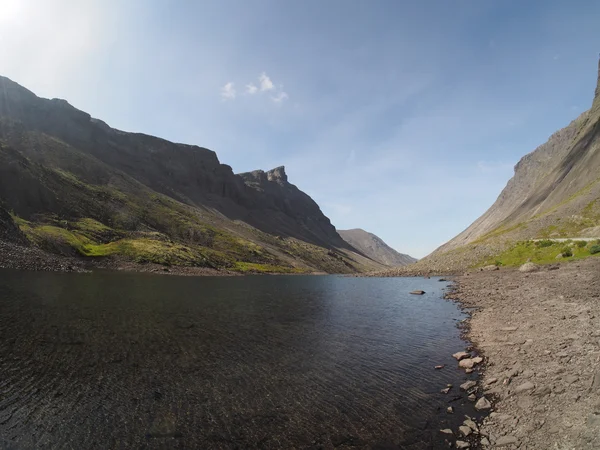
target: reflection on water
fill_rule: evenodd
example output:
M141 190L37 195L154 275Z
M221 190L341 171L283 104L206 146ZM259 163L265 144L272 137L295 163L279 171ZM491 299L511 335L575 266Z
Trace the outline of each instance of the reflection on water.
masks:
M0 447L31 448L330 448L339 447L422 448L443 446L438 432L449 398L439 394L440 388L463 381L450 354L463 347L454 323L462 316L454 304L441 300L441 284L435 280L351 278L328 276L294 276L214 278L168 277L118 273L62 274L0 271ZM420 298L406 294L415 288L429 292ZM432 370L434 365L447 363L450 368L440 371Z

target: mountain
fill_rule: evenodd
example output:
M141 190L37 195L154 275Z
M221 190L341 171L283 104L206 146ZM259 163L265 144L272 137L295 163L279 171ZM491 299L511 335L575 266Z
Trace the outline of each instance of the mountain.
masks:
M341 237L353 247L373 260L390 267L395 267L408 265L416 262L418 260L406 254L400 253L390 247L379 237L362 229L352 229L350 230L337 230Z
M437 271L462 270L469 267L497 263L515 265L530 259L545 262L559 258L564 244L548 242L541 244L526 241L542 239L600 238L600 65L599 61L597 86L591 108L572 121L569 125L553 134L548 141L521 159L515 167L515 173L492 206L468 228L415 265L414 271ZM586 247L582 247L581 256L585 256ZM540 247L548 245L547 251Z
M230 166L220 163L215 152L201 147L174 143L148 135L120 131L59 99L43 99L7 78L0 77L0 200L29 242L50 252L94 258L107 257L144 262L246 271L304 272L315 271L353 273L381 266L360 254L341 238L330 221L311 198L289 182L284 167L235 175Z

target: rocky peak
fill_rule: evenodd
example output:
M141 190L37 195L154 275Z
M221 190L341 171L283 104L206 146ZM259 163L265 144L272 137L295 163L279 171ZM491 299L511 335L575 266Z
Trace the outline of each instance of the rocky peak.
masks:
M600 56L599 54L598 71L598 76L594 99L591 110L592 114L596 113L600 113Z
M284 166L279 166L267 172L267 178L270 182L271 181L286 183L288 182L287 174L286 174Z

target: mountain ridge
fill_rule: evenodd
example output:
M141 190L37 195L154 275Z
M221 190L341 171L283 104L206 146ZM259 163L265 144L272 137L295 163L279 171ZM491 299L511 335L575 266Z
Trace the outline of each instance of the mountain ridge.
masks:
M341 237L352 246L360 251L366 256L378 262L387 266L394 267L403 266L415 263L417 259L405 254L399 252L389 246L380 238L374 234L358 228L347 230L337 230Z
M355 250L341 238L330 221L311 198L289 182L283 166L267 171L235 174L230 166L221 163L214 151L198 146L175 143L149 135L118 130L59 99L43 99L5 77L0 77L0 197L31 242L51 252L99 257L110 256L183 265L192 264L227 269L278 271L319 271L352 273L379 266ZM161 254L164 250L170 255L165 259Z

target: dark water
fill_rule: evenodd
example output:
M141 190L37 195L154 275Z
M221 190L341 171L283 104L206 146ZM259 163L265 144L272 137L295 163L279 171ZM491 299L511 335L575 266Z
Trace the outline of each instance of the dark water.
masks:
M438 393L448 383L454 384L453 394L466 375L458 371L450 354L465 347L455 323L464 317L455 305L441 299L443 284L434 279L383 279L324 276L293 276L214 278L155 276L140 274L100 273L82 275L0 271L0 447L17 448L98 449L121 448L445 448L439 432L445 421L465 419L460 413L448 415L445 410L450 403L459 409L463 399L448 403L452 396ZM407 295L412 289L424 289L428 293L421 297ZM449 364L444 370L432 370L437 364Z

